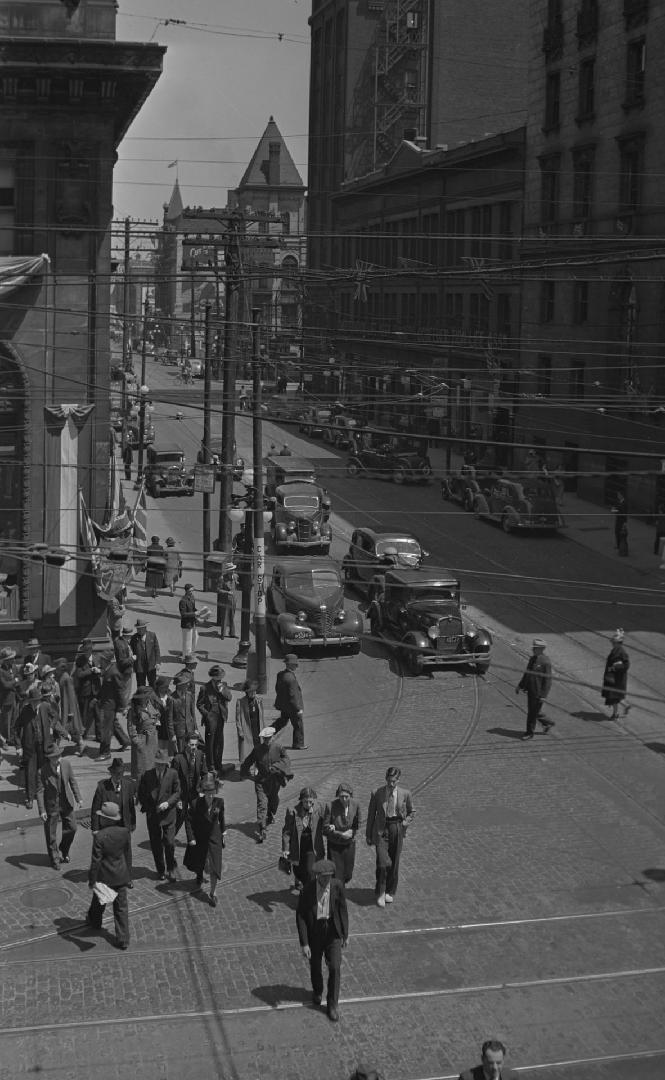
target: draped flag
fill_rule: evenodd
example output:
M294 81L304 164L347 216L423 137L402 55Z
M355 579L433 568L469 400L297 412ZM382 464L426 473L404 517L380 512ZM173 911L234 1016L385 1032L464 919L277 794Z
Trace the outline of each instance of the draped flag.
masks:
M4 300L6 296L14 290L25 284L36 275L42 272L49 263L49 255L41 255L36 257L22 258L13 256L0 258L0 300Z
M133 532L133 555L131 576L136 576L142 569L145 563L147 547L147 514L145 484L142 479L133 510L130 514Z
M79 489L79 527L82 550L90 556L92 568L96 575L100 567L100 551L96 532L85 502L81 489Z

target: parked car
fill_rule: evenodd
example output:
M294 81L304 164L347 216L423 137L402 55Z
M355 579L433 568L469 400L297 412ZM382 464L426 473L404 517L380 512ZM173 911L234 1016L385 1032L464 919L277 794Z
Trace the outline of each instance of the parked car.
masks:
M274 626L283 649L296 652L311 648L347 649L353 654L359 653L363 622L356 611L345 606L343 584L338 568L332 561L315 558L282 559L274 565L267 595L268 608L275 618Z
M478 673L486 673L491 661L492 634L488 629L476 625L464 615L460 597L460 584L455 576L445 571L432 574L417 570L395 570L385 572L383 591L373 600L368 613L372 635L384 639L398 654L407 671L417 676L424 670L459 665L473 665Z
M148 448L144 476L147 493L156 498L166 495L183 495L194 496L194 477L193 470L186 468L184 452L179 446L170 445L166 446Z
M441 495L444 500L452 500L461 504L469 513L473 508L474 499L481 491L477 476L476 467L468 465L462 465L459 471L452 472L441 480Z
M323 426L323 436L324 440L330 443L338 449L352 449L355 444L355 434L358 428L358 420L345 414L337 414L332 416L330 422Z
M215 467L215 473L216 479L221 480L223 475L222 464L223 453L222 450L222 440L221 436L211 436L210 443L210 448L211 462ZM233 450L233 457L232 472L233 480L237 482L242 480L245 469L245 462L242 457L237 455L237 447L234 439ZM203 452L199 451L197 458L198 461L203 462Z
M264 492L268 504L272 510L271 536L277 552L318 549L327 555L332 537L332 532L329 520L331 509L331 501L327 491L318 483L312 463L295 455L268 455L264 460L266 482Z
M314 406L309 406L301 415L299 421L299 431L305 435L310 437L323 438L325 428L329 426L331 413L329 408Z
M356 476L364 473L384 479L390 479L397 484L408 482L427 483L431 480L432 470L430 460L427 454L427 440L414 439L398 436L387 437L385 433L377 435L368 435L364 432L360 440L361 445L355 449L347 464L347 475Z
M349 548L343 559L342 569L346 582L359 591L367 592L370 598L381 589L383 578L387 570L392 567L408 569L418 568L429 553L423 549L415 536L406 532L379 532L366 528L357 528L352 535Z
M204 378L204 366L203 362L195 358L190 359L190 366L191 374L193 378Z
M529 530L553 533L566 524L557 506L555 485L550 477L531 475L527 476L503 476L480 480L481 491L474 496L473 510L478 518L485 518L499 522L506 533Z

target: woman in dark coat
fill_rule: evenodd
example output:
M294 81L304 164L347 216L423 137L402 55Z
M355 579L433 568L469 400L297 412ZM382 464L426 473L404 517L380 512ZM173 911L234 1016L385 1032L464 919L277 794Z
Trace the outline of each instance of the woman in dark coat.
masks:
M601 693L606 705L612 709L611 720L618 720L618 710L619 704L625 701L627 685L627 674L630 664L628 653L623 645L624 633L623 629L617 629L612 637L612 647L606 661ZM624 716L629 711L630 705L623 704Z
M332 861L336 869L335 876L347 884L351 881L354 869L356 845L355 837L361 825L361 814L358 802L353 797L353 790L349 783L341 783L336 790L336 797L326 809L324 816L324 832L327 838L328 859Z
M146 551L146 577L145 582L146 590L150 592L154 598L157 592L165 587L165 577L167 564L165 551L161 544L158 536L151 536L151 542Z
M197 888L202 889L204 878L204 871L207 867L210 876L210 892L208 898L211 907L217 907L215 891L222 872L222 850L224 846L225 824L224 801L220 794L221 784L213 774L206 774L201 786L201 795L194 801L190 820L197 846L188 848L185 859L185 865L196 874Z

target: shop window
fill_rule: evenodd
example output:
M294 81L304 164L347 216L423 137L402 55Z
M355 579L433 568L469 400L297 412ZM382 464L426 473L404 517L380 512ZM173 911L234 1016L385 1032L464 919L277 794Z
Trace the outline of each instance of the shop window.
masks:
M545 100L545 115L543 129L546 132L558 130L560 123L560 107L561 77L559 71L553 71L548 73L546 77Z
M549 323L553 322L555 313L555 293L556 289L555 282L546 280L541 282L540 309L540 323Z

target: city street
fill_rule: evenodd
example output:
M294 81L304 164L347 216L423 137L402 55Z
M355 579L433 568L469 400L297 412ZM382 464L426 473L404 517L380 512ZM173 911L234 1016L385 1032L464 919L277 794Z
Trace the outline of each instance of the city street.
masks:
M293 755L296 776L285 791L278 820L308 782L327 800L341 779L350 780L363 810L389 764L399 765L417 810L403 853L399 893L389 910L374 905L374 857L360 833L355 876L349 888L350 942L344 956L339 1025L311 1005L307 965L297 945L294 897L276 866L281 847L277 825L263 847L254 843L254 787L230 773L224 788L228 834L217 910L191 891L193 878L182 868L176 885L157 883L142 819L134 838L135 887L130 900L132 943L127 954L113 950L109 922L100 936L84 926L90 834L80 827L69 865L60 876L48 870L41 828L3 825L0 936L2 1015L0 1076L114 1080L136 1072L145 1080L174 1080L186 1075L233 1080L339 1080L361 1061L379 1068L388 1080L450 1079L477 1061L484 1038L502 1038L520 1075L548 1080L660 1080L665 1072L662 1002L665 987L665 762L662 585L658 579L616 559L606 521L607 551L598 551L597 536L513 537L440 498L439 483L416 487L345 477L344 456L266 421L263 439L313 459L333 498L334 558L341 561L354 525L413 530L431 554L427 564L459 573L469 612L494 635L493 663L485 679L465 670L437 671L432 679L405 677L383 644L366 637L359 657L304 659L300 665L309 751ZM202 433L201 388L179 389L171 405L172 373L150 363L157 442L178 443L193 464ZM201 586L201 495L148 501L148 535L175 536L185 561L184 579ZM553 731L524 744L525 698L514 693L535 635L545 637L556 677L547 713L557 723ZM623 625L631 658L628 719L611 724L598 693L612 629ZM177 601L164 593L152 600L139 580L130 589L131 619L147 615L161 642L166 674L180 667ZM236 642L219 640L212 624L201 632L197 683L205 682L209 661L221 661L236 692L244 675L229 666ZM87 758L73 766L90 790L105 769ZM238 453L251 460L251 417L237 422ZM270 718L280 652L271 637L270 686L264 705ZM235 761L233 705L226 754ZM567 496L563 516L575 518L575 496Z

